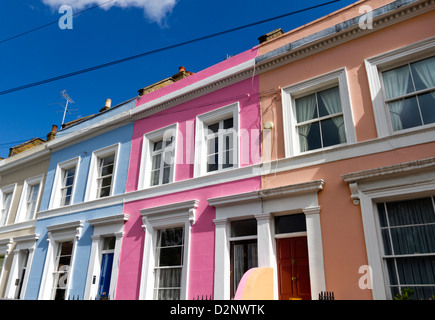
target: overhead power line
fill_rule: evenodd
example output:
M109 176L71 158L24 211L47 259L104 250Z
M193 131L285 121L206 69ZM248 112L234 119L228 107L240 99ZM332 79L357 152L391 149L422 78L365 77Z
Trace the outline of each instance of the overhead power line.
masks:
M56 20L51 22L37 27L24 32L10 37L2 40L0 40L0 44L4 43L17 38L21 37L25 35L36 31L47 27L56 24L58 24L59 20ZM89 8L85 9L74 14L71 16L76 16L88 11L92 10L117 0L109 0L105 2Z
M52 82L63 79L82 74L104 68L129 61L178 47L190 44L212 38L261 24L300 13L315 9L321 7L341 1L342 0L333 0L328 2L294 11L270 18L226 30L197 38L149 51L124 58L95 66L72 72L39 81L13 88L2 91L0 91L0 95L6 94L26 89L32 87Z

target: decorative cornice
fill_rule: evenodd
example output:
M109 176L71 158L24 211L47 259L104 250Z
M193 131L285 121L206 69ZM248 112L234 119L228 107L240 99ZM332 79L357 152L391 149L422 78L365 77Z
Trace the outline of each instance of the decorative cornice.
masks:
M430 158L418 160L382 167L351 173L345 174L341 176L345 182L354 183L359 181L364 180L375 178L400 174L410 173L427 169L434 168L435 166L435 157Z
M187 201L160 206L149 208L139 210L142 216L143 224L142 226L146 232L146 225L151 221L155 223L156 221L161 222L165 222L172 221L176 216L180 219L187 219L193 226L195 222L195 216L196 210L198 206L199 200L189 200Z
M129 215L127 214L117 214L119 215L115 215L106 217L92 219L88 220L88 223L93 226L98 226L110 224L122 223L126 222L129 218Z
M340 44L368 34L391 25L427 12L431 10L435 0L421 0L412 2L404 0L398 0L373 11L373 28L361 29L358 22L361 16L353 18L302 39L296 41L274 50L256 58L256 75L265 72L291 62L330 48Z
M322 179L313 181L301 183L285 186L274 188L259 190L233 195L221 197L207 199L209 205L214 207L231 205L235 203L241 204L240 203L258 200L265 200L275 198L286 197L298 194L310 193L314 192L318 192L323 189L325 183Z
M424 159L403 163L361 171L342 175L343 180L348 183L351 193L351 199L355 205L359 205L360 201L359 187L357 183L361 182L374 179L384 178L407 174L412 174L426 170L433 170L435 167L435 157Z

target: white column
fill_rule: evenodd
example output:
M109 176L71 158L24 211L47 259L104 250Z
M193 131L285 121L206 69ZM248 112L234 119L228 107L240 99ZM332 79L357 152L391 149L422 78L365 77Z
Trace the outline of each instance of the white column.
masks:
M214 222L216 226L215 235L215 259L214 282L214 300L230 300L230 255L228 235L228 226L229 224L227 219L215 219Z
M307 238L309 262L309 267L311 286L311 295L313 300L317 300L320 292L326 290L326 286L323 256L323 247L321 231L320 216L320 206L308 207L303 210L306 218Z
M270 213L263 213L254 216L257 220L258 254L258 267L274 267L275 262L274 252L273 229L274 227L272 222L273 218Z

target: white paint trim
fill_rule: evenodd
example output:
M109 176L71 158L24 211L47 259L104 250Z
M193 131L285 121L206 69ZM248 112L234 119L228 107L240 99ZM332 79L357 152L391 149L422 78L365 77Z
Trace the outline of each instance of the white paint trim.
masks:
M435 42L435 36L400 48L369 58L365 60L365 65L369 83L370 92L372 100L375 119L378 137L384 137L397 133L393 131L388 109L385 103L385 97L382 82L381 71L391 67L406 63L412 60L416 60L434 54ZM419 127L410 130L418 130Z
M72 241L73 245L70 268L68 274L69 277L67 283L67 287L65 293L65 297L68 297L70 286L73 282L73 275L76 256L77 241L79 240L84 223L83 219L78 221L71 222L48 226L46 228L48 232L48 245L43 274L40 285L38 300L51 300L52 296L53 278L54 266L57 249L61 242Z
M232 220L257 218L258 257L259 267L272 267L274 271L274 298L278 299L276 243L273 217L297 212L305 212L307 224L307 235L312 298L317 299L319 292L324 291L326 287L323 260L322 239L320 227L320 207L318 206L317 193L323 189L324 180L317 180L308 182L276 188L261 190L235 195L208 199L208 205L216 207L216 218L214 222L216 227L215 240L215 258L214 299L230 300L230 294L230 224Z
M240 167L240 125L239 127L240 119L240 105L238 101L229 105L196 116L195 146L194 178L205 175L214 174L218 172L234 169ZM234 134L233 138L235 143L233 153L237 155L236 162L232 168L222 169L211 172L207 172L207 149L205 137L207 130L207 125L223 120L230 117L233 117L233 124Z
M86 187L85 202L87 201L94 200L100 198L96 196L97 189L98 167L98 159L113 155L114 155L113 171L112 175L112 179L110 191L110 196L114 195L114 190L116 185L118 166L119 157L120 143L116 143L116 144L108 146L93 152L90 165L89 170L88 178Z
M296 117L295 98L307 95L324 89L334 85L338 85L342 112L343 116L346 135L346 144L352 144L357 142L354 123L346 67L342 68L329 73L294 84L281 89L282 93L283 126L284 132L285 153L287 158L312 151L300 152L299 137L296 127L297 122ZM321 148L323 151L325 148Z
M32 263L37 240L39 239L39 235L35 234L12 238L12 241L16 243L14 251L12 263L9 275L9 280L6 289L5 294L5 298L14 299L16 294L17 286L15 280L20 277L19 272L22 267L22 255L24 250L28 250L28 254L26 266L25 265L26 271L23 279L21 279L22 283L20 297L19 295L18 299L24 299L26 291L31 267Z
M0 212L3 208L3 197L4 193L8 193L12 192L10 207L9 206L8 210L6 214L5 223L4 225L0 225L0 227L3 227L8 225L8 220L10 217L11 210L13 206L13 203L17 187L17 183L15 183L1 188L0 191ZM1 212L0 214L0 220L1 218Z
M59 208L51 209L39 212L37 218L38 220L45 219L86 210L92 210L109 206L122 204L126 202L130 202L159 196L174 193L211 186L214 185L256 177L260 177L260 165L258 164L224 171L200 177L183 180L167 184L121 194L93 200Z
M25 180L24 183L18 208L17 213L15 219L15 223L17 223L29 220L34 220L40 204L42 192L44 186L43 184L44 178L44 174ZM39 184L39 188L36 202L34 211L31 218L26 220L25 219L27 207L27 202L28 192L30 191L30 187Z
M179 203L149 208L145 208L140 210L143 222L143 226L145 230L145 239L141 274L139 300L153 300L154 280L155 252L158 230L167 228L180 227L184 227L184 250L183 265L181 283L181 292L180 299L185 301L188 297L190 265L189 261L190 257L190 230L191 226L195 221L195 214L198 204L198 200L190 200Z
M140 163L140 168L138 184L138 189L142 189L152 187L150 184L152 164L152 147L154 142L170 136L174 137L173 145L174 151L174 155L173 162L171 170L170 179L170 183L174 182L177 159L177 149L179 144L178 141L181 137L178 130L178 122L170 125L148 133L144 134L143 138L142 147L142 151Z
M74 204L74 199L77 182L77 178L79 173L81 157L79 156L72 159L65 161L61 163L57 164L56 169L55 178L53 182L50 199L49 209L53 209L61 207L61 192L63 176L63 172L72 168L75 167L75 173L70 203L68 206Z
M125 214L120 214L112 216L87 220L89 224L95 228L92 237L92 241L90 257L88 268L84 300L95 299L98 293L98 289L100 277L102 258L102 251L105 237L114 236L116 237L115 244L111 277L109 292L109 296L113 299L115 298L119 267L119 260L124 232L123 231L125 222L129 219L129 215ZM95 284L93 280L95 277Z

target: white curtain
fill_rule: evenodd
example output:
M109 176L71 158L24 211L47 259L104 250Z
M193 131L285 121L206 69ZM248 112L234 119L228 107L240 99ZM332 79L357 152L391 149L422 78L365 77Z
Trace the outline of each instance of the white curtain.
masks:
M341 104L340 99L338 87L334 87L334 88L327 90L322 91L319 95L321 98L327 110L330 115L342 112ZM332 118L332 119L338 130L339 138L340 143L346 143L346 136L343 116L339 116Z
M389 99L404 95L407 93L408 83L409 85L410 74L408 65L402 67L391 70L383 73L383 77L385 89L386 98ZM389 103L389 107L393 129L395 131L403 129L401 118L401 113L403 109L405 102L404 100L400 100L393 102Z
M316 104L315 93L296 100L296 110L297 122L299 123L310 120L314 118L314 113L316 109ZM311 127L311 123L306 125L298 126L299 139L300 145L300 151L303 152L308 150L308 140L307 138Z
M435 86L435 57L434 57L427 59L417 62L413 64L412 65L419 77L427 88L434 88ZM435 91L430 94L435 98Z

